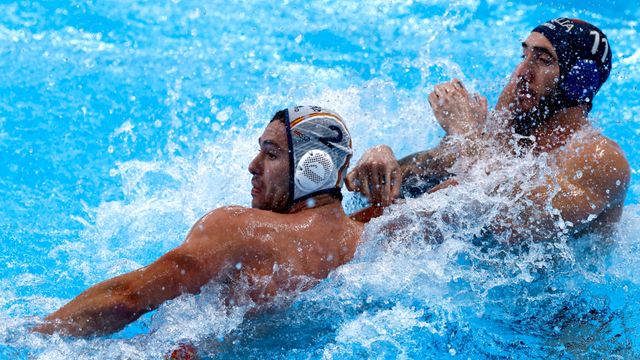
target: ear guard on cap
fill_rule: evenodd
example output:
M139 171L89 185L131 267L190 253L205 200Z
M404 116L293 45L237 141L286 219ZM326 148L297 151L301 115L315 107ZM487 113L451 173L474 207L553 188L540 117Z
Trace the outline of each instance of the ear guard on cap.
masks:
M611 68L612 52L607 37L599 28L583 20L566 18L562 17L550 20L536 27L531 31L540 33L550 42L557 54L561 78L559 83L561 107L565 108L591 102L602 85L608 78Z
M305 153L301 158L296 167L294 179L295 179L295 184L302 190L306 192L313 192L324 188L328 185L336 182L335 166L331 157L329 154L321 150L312 150Z
M599 87L600 75L597 64L592 60L582 59L577 61L567 74L565 78L560 85L567 99L574 101L582 102L587 100L591 102Z

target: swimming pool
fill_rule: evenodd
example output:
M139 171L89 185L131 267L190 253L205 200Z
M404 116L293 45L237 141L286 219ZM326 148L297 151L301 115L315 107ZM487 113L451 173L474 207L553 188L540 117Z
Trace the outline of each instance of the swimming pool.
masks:
M500 1L470 1L270 2L112 1L0 3L0 27L0 195L1 201L0 358L81 359L159 358L180 341L190 341L215 358L537 358L600 357L609 354L630 358L639 352L640 222L637 139L640 134L640 60L639 9L634 2L569 1L504 3ZM504 178L492 177L450 193L417 200L407 207L433 208L469 220L465 228L447 229L448 239L438 247L410 241L420 229L409 229L396 239L380 239L375 233L382 220L369 226L368 240L355 259L287 308L244 320L245 308L224 312L213 285L200 296L179 298L113 336L94 339L70 339L31 335L26 327L97 281L143 266L180 243L193 222L210 209L227 204L249 205L249 175L245 168L257 148L255 139L274 110L293 104L319 104L336 110L350 123L357 158L370 146L386 142L401 156L435 144L441 134L425 101L432 86L456 76L494 101L519 58L521 40L540 22L560 15L581 17L598 25L608 35L614 55L613 73L595 100L593 121L624 148L634 172L623 218L609 245L588 237L570 243L532 244L518 252L497 244L470 242L485 220L472 207L487 202L476 189ZM347 195L346 209L356 210L360 200Z

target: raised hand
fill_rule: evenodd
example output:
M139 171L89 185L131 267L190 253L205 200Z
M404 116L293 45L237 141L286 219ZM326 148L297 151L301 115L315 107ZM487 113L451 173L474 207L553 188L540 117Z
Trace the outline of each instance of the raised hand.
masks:
M479 94L470 95L460 80L454 79L453 81L441 84L435 86L434 91L429 95L428 100L439 123L445 131L447 135L458 135L467 136L481 131L487 116L487 99Z

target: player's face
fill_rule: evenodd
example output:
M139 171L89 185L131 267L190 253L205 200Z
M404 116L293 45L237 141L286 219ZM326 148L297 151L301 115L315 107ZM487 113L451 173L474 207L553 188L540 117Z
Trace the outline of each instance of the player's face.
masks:
M280 121L273 121L267 126L259 140L259 152L249 165L248 169L252 175L252 207L255 208L277 212L283 212L286 207L289 196L289 190L290 172L289 163L290 163L285 125Z
M555 51L548 39L539 33L533 32L529 36L522 44L522 60L515 69L512 79L515 83L514 94L515 106L520 112L525 113L533 111L535 107L539 107L542 101L553 96L557 90L559 77L559 68L558 59Z

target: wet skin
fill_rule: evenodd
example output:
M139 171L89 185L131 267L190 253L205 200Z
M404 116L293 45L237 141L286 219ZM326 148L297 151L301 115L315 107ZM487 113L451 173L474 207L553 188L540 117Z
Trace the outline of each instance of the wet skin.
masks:
M548 153L549 163L555 171L546 175L546 180L525 196L531 203L518 217L525 220L525 229L511 227L507 213L499 217L503 225L492 227L493 232L510 232L513 241L525 232L539 240L547 238L549 233L554 233L555 222L551 215L546 218L534 218L534 214L549 213L543 210L549 202L559 211L564 220L570 222L570 234L577 234L606 228L620 219L630 179L630 167L622 150L614 141L595 132L589 137L575 137L576 132L589 130L588 108L584 105L561 109L552 115L542 111L558 92L559 68L557 55L552 45L542 34L533 32L522 44L522 61L518 64L499 98L495 112L507 120L504 128L498 133L484 134L483 129L487 111L485 98L468 93L461 81L456 80L436 86L428 99L437 120L446 132L446 136L436 148L410 155L398 161L390 148L384 145L377 146L367 151L346 178L348 190L360 192L374 204L386 206L398 198L403 183L414 178L443 183L431 191L457 185L457 180L444 180L455 175L447 171L460 158L483 160L482 145L492 138L512 138L511 128L521 129L533 137L532 150L538 154ZM504 151L514 152L514 142L503 141ZM455 147L450 139L458 138Z
M247 297L258 303L269 302L278 292L307 289L328 275L330 271L352 259L361 236L364 225L347 217L339 201L327 195L315 197L315 206L309 207L306 202L300 203L285 211L286 199L284 185L288 183L289 161L284 124L278 121L270 123L260 138L260 151L248 168L253 175L252 208L225 207L212 211L197 221L188 234L183 244L167 253L148 266L105 281L90 288L50 315L33 331L81 336L108 334L119 330L145 313L154 309L164 302L185 293L198 293L201 287L211 281L223 281L230 286L228 295L234 302ZM245 291L240 279L245 279L250 287Z

